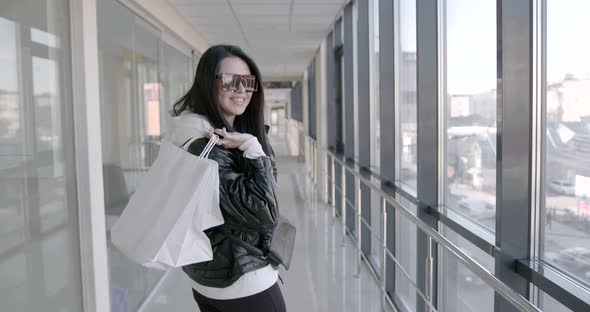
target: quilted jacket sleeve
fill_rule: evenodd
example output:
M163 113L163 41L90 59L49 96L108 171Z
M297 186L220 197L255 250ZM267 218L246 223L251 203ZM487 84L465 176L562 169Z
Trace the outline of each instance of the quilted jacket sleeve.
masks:
M278 217L278 210L276 198L276 185L273 164L270 157L264 156L253 159L249 159L238 153L215 146L208 157L218 163L220 188L220 205L225 217L230 217L231 220L261 233L264 237L269 235ZM199 155L207 143L208 139L199 139L192 143L188 150L192 154ZM270 242L263 239L262 248L266 247Z

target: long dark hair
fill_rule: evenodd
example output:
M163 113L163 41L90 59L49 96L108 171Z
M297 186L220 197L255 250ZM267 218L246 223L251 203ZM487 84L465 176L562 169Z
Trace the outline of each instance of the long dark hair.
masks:
M173 111L176 116L180 115L183 111L188 110L206 117L214 128L220 128L224 127L229 131L235 131L243 133L247 133L256 136L266 154L270 156L272 153L272 149L267 139L266 134L264 120L264 95L261 75L256 63L237 46L227 45L217 45L209 48L201 57L198 64L193 85L188 92L174 104ZM252 74L255 75L258 82L258 89L253 93L250 101L244 113L235 117L233 128L228 122L225 117L217 100L216 93L216 81L215 76L221 61L228 57L237 57L246 62Z

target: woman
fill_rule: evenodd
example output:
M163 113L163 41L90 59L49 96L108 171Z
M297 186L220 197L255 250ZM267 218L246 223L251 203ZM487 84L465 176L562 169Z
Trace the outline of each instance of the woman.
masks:
M180 146L194 136L202 137L190 145L187 151L198 156L206 145L210 137L215 133L221 138L208 157L219 164L220 206L225 220L224 224L206 231L213 249L213 260L186 266L182 269L194 282L193 296L202 312L213 311L286 311L285 303L277 281L277 264L271 263L265 258L251 253L234 239L240 239L267 252L272 236L272 229L279 215L275 193L276 171L271 157L273 153L266 136L266 128L264 124L264 96L258 67L238 46L219 45L209 48L202 56L198 65L194 83L189 92L174 105L172 141Z

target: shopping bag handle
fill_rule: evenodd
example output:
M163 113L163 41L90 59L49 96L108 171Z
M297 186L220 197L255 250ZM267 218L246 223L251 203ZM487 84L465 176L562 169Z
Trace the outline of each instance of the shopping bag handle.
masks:
M219 136L215 135L213 135L199 156L199 158L207 158L209 157L209 153L211 152L213 148L219 140ZM199 137L193 137L183 144L181 148L186 151L187 151L190 146L195 140L199 139Z
M199 156L201 158L208 158L210 153L211 152L213 148L219 140L219 136L215 135L213 135L210 139L208 143Z

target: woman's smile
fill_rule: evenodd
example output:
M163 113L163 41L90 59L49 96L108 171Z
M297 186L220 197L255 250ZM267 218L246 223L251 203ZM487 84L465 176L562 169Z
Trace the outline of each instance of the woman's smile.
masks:
M245 103L245 97L230 97L230 100L236 104L241 105Z

